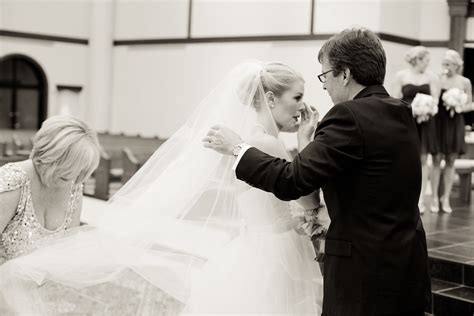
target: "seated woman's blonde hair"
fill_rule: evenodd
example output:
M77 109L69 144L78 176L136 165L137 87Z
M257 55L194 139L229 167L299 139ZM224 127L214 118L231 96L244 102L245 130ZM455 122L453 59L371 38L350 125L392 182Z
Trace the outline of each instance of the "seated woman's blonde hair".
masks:
M51 186L60 181L70 181L77 184L82 183L88 178L97 167L100 159L100 146L96 133L88 127L85 123L78 119L70 116L54 116L44 121L40 129L36 134L33 140L33 148L30 157L34 164L40 178L41 182L47 186Z

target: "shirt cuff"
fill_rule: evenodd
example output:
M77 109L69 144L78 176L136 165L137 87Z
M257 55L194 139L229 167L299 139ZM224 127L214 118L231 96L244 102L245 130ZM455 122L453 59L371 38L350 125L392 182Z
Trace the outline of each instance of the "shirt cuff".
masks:
M247 144L243 143L238 145L242 146L240 147L242 148L233 165L232 170L235 171L241 159L247 150L253 146L251 146Z

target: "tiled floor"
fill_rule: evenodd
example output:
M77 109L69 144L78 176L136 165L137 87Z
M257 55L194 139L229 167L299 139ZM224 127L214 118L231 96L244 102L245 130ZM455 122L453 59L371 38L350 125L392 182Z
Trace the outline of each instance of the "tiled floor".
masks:
M432 278L432 286L433 298L432 307L427 315L434 315L438 316L451 315L461 316L466 315L473 316L474 306L474 207L460 202L456 197L456 189L451 200L453 213L449 214L443 212L433 213L427 211L421 216L427 237L428 250L430 258L430 271Z
M435 213L427 211L421 216L426 233L429 253L431 257L467 264L474 264L474 211L470 205L464 205L453 199L452 203L453 213L449 214L443 212Z

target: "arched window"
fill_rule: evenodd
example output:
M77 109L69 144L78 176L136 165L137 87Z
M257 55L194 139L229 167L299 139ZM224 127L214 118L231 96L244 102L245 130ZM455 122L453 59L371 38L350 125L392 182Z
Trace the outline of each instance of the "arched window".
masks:
M47 116L47 80L43 70L34 60L26 56L20 55L9 55L0 59L0 128L7 129L38 129Z

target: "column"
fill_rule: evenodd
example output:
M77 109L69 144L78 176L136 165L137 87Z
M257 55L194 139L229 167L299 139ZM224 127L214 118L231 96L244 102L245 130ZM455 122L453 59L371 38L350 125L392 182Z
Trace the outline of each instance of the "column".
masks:
M87 121L91 127L99 131L106 131L110 129L112 110L112 82L113 78L112 74L113 68L113 46L114 22L115 9L114 0L103 0L99 1L91 1L90 37L88 63L89 68L88 93L87 111L85 116Z
M466 28L469 0L448 0L450 19L450 35L449 48L458 51L462 57L464 50L464 44L466 36Z

